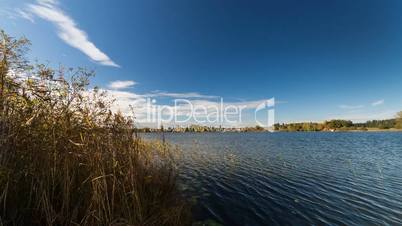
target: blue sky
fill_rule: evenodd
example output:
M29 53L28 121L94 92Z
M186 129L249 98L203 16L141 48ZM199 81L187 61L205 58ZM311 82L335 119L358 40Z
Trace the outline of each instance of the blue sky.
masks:
M120 1L101 0L93 1L71 0L34 0L30 1L14 0L0 0L0 27L13 36L26 35L33 43L31 56L42 61L48 61L55 65L62 63L69 66L84 66L97 71L93 83L124 97L122 104L139 95L153 94L160 103L168 104L174 97L187 97L198 100L215 101L218 96L228 102L245 103L274 97L279 103L275 106L277 122L305 121L320 121L333 118L341 118L361 121L393 117L397 111L402 110L402 0L336 0L233 1L201 0L166 0Z

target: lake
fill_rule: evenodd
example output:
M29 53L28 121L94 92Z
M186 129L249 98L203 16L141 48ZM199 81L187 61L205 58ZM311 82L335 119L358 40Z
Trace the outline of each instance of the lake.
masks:
M183 151L183 160L180 165L180 181L183 192L194 204L193 213L196 221L212 220L222 225L402 225L402 133L382 132L354 132L336 133L314 132L281 133L187 133L165 134L166 141L178 145ZM143 134L147 138L159 138L159 134Z

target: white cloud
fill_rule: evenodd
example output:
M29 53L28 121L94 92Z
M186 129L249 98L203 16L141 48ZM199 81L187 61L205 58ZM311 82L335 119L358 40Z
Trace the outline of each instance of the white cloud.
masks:
M20 17L25 19L28 20L33 23L35 22L34 19L33 15L30 13L24 11L20 9L15 9L16 12Z
M182 93L180 93L164 92L157 91L147 95L149 97L162 97L179 98L204 98L208 99L213 98L219 98L218 96L206 95L200 94L196 92Z
M364 108L364 105L339 105L339 108L344 109L350 109L348 110L359 109Z
M0 6L3 8L0 8L0 17L5 18L12 20L13 20L17 19L19 15L17 15L16 11L11 8L11 9L7 7L4 7Z
M58 1L56 0L38 0L39 3L44 4L49 4L54 5L58 4Z
M384 104L385 100L384 102L384 99L380 99L382 100L375 101L372 103L370 104L373 106L378 106Z
M27 12L19 13L19 15L29 20L33 21L33 18L29 14L33 14L39 17L52 23L57 27L58 31L57 30L58 35L64 42L73 47L79 50L85 54L91 59L99 64L108 66L119 67L119 65L114 62L104 53L99 49L89 40L88 36L85 31L79 29L75 21L68 15L58 7L58 2L54 0L37 0L37 4L27 4Z
M109 88L114 89L124 89L129 88L137 84L136 82L130 80L124 81L117 80L112 82L108 85Z
M141 126L157 127L157 123L151 120L155 117L160 117L166 118L173 117L187 117L191 114L201 118L212 113L217 111L217 109L225 108L230 105L231 106L243 109L246 111L249 110L254 109L267 100L243 101L225 102L221 103L221 98L212 100L210 99L215 96L202 95L196 92L184 93L176 93L162 92L147 94L140 94L130 91L123 90L112 88L112 82L107 89L101 91L107 91L110 98L115 100L112 107L113 112L119 111L127 115L134 116L136 123ZM222 125L231 127L232 126L240 127L243 126L255 125L255 121L245 122L249 120L246 116L245 121L231 124L229 122L206 124L216 126ZM171 124L168 126L183 126L193 124L200 124L191 120L183 124ZM166 109L158 116L157 114L156 109ZM184 99L188 101L180 101L176 103L173 101L176 99ZM195 109L205 109L205 112L193 111ZM129 81L118 81L122 84ZM119 84L118 87L120 88L125 86ZM166 102L166 98L168 98L168 102ZM254 115L249 116L254 118ZM197 99L191 99L191 97L195 98ZM169 124L163 124L167 126Z

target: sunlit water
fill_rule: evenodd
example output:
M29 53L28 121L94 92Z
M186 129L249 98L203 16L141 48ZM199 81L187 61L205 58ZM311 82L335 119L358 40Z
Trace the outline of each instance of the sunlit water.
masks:
M402 225L402 133L320 133L201 133L165 134L166 140L181 147L184 151L184 158L181 168L181 188L194 204L193 212L195 220L202 221L210 219L224 225ZM154 134L144 134L148 138L159 138Z

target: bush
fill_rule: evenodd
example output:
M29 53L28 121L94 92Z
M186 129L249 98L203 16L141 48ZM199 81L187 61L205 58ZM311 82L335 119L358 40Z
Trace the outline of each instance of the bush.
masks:
M2 32L0 63L0 192L0 215L2 224L11 225L180 225L188 223L188 209L178 193L175 166L175 151L166 144L145 142L136 136L132 119L110 110L111 101L106 98L106 94L96 89L88 90L89 79L94 73L83 69L63 69L55 70L43 65L30 66L24 57L29 42L25 39L14 39Z

